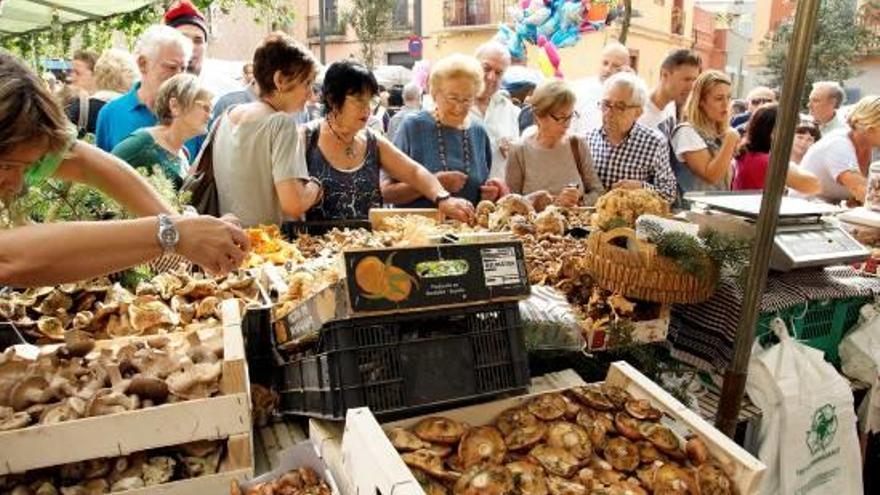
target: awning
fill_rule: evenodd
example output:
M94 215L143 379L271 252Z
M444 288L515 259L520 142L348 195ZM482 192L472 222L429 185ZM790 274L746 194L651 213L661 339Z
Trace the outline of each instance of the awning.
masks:
M137 10L145 6L155 3L159 0L0 0L0 36L6 36L41 30L49 28L56 22L63 24L100 19Z

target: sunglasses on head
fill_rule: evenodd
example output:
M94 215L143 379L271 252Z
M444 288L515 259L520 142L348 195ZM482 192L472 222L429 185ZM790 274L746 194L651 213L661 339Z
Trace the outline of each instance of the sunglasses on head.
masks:
M767 98L755 98L750 100L751 105L756 106L762 105L768 103L770 103L774 100Z

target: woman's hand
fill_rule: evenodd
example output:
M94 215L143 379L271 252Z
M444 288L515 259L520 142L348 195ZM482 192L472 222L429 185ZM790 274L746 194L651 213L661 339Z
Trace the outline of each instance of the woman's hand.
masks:
M737 130L731 127L728 128L724 135L723 140L723 144L729 144L735 147L739 142L742 138Z
M447 217L464 223L473 224L475 219L474 207L469 201L459 198L448 198L448 199L441 201L438 206L439 210Z
M467 181L468 177L465 173L458 171L444 171L438 172L435 175L446 191L455 194L462 190Z
M205 215L195 217L175 217L174 221L181 238L175 251L214 275L222 275L238 268L241 264L249 248L249 241L245 233L229 219L219 219Z
M567 207L574 207L578 205L581 195L580 191L577 187L567 186L560 192L556 199L556 203L560 206Z

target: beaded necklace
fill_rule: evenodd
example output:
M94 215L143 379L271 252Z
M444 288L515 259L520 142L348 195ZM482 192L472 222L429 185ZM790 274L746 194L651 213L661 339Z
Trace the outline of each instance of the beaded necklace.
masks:
M443 171L449 171L445 142L443 138L442 127L439 116L435 111L434 117L435 119L435 126L437 138L438 152L441 165ZM467 129L461 129L463 149L463 159L464 173L470 176L471 162L471 147L470 140Z

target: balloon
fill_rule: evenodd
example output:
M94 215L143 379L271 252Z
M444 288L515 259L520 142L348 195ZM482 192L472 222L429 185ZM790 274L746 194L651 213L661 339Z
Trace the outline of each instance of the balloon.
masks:
M539 65L546 77L553 77L562 78L563 76L559 69L559 67L561 60L556 46L551 42L542 36L538 36L538 46L543 49L539 53Z
M505 46L513 58L520 59L525 58L526 50L522 37L508 26L501 24L494 38L494 39Z

